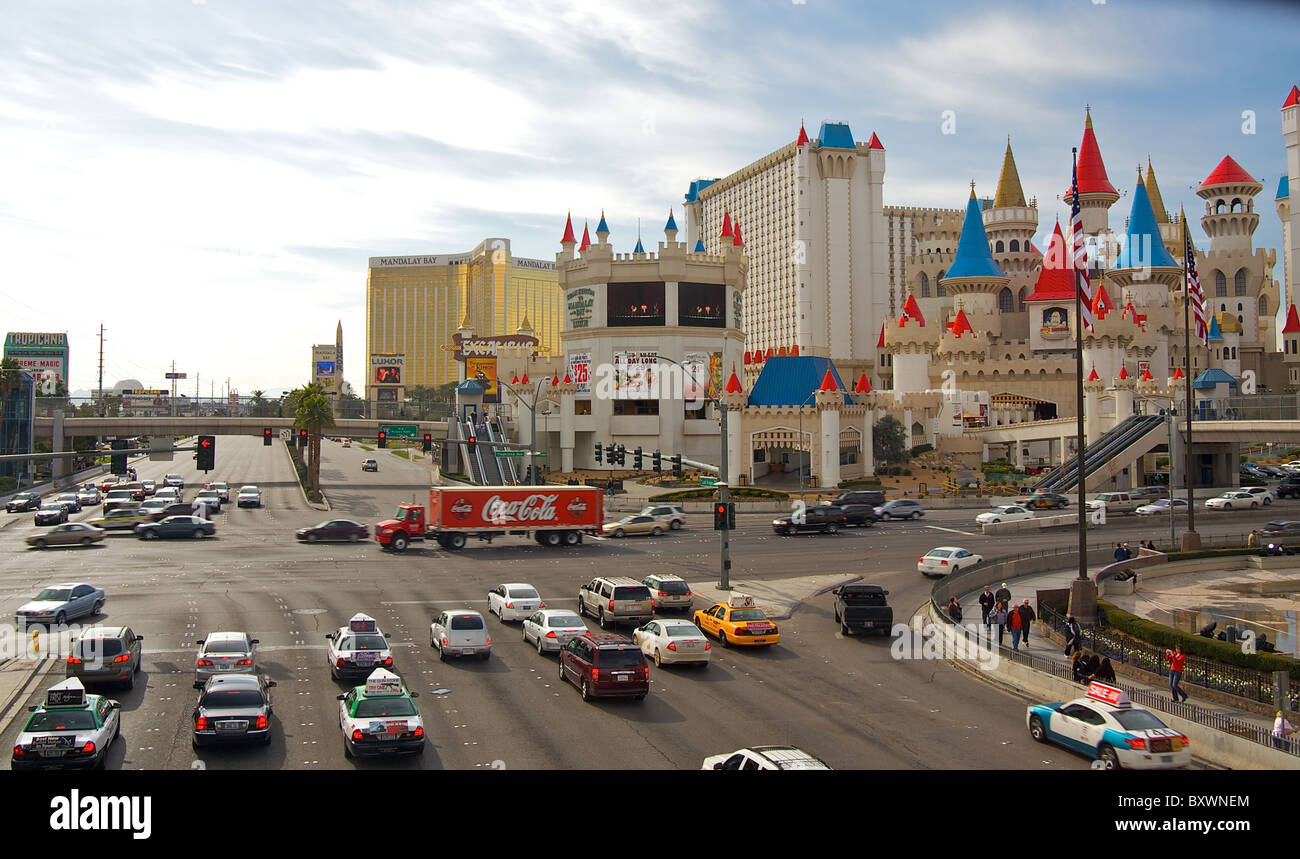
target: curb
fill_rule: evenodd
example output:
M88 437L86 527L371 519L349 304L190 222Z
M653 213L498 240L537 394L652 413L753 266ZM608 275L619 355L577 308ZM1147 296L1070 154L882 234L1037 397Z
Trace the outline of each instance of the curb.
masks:
M329 504L325 491L321 490L321 495L323 500L323 504L318 504L313 502L307 497L305 487L298 475L296 463L292 454L289 449L289 445L287 442L284 449L290 461L290 465L304 501L309 507L318 511L327 512L332 512L332 508Z
M7 732L10 726L21 711L14 711L15 704L20 702L30 693L33 682L51 670L55 663L54 659L40 659L21 683L17 685L4 701L0 703L0 732ZM1 666L18 660L6 660Z

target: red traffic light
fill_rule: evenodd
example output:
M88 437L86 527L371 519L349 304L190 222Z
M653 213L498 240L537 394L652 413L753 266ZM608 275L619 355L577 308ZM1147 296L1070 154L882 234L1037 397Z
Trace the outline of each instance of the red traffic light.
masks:
M432 435L429 433L425 433L423 436L423 440L426 442L432 442Z
M207 448L212 446L212 440L206 437L200 439L199 444L201 448Z

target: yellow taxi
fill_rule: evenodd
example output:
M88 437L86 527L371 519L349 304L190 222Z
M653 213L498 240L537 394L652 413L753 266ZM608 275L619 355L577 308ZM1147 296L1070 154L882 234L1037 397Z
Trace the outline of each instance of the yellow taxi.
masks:
M741 594L732 594L727 602L719 602L704 610L696 611L693 619L697 627L707 635L715 636L724 648L731 645L754 646L766 646L778 643L780 639L778 626L767 619L763 611L756 604L752 596Z

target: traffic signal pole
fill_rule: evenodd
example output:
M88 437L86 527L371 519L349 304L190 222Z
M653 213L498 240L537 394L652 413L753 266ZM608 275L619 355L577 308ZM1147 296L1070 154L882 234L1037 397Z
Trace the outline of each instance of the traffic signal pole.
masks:
M728 450L728 409L725 403L715 400L720 409L721 454L720 459L721 479L718 483L719 499L722 504L730 505L728 479L729 475ZM723 528L721 532L719 590L730 591L729 573L731 565L729 542L730 528Z

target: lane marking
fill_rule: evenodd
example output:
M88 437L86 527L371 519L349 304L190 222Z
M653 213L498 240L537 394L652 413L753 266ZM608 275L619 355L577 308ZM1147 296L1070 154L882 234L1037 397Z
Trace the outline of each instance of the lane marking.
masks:
M384 606L411 605L434 605L439 604L454 605L477 604L489 603L488 599L471 599L469 600L417 600L395 601L382 601L378 604ZM543 602L577 602L579 597L563 597L549 598L543 597Z
M983 535L965 531L933 525L926 525L925 527L936 530L973 537L978 537Z

